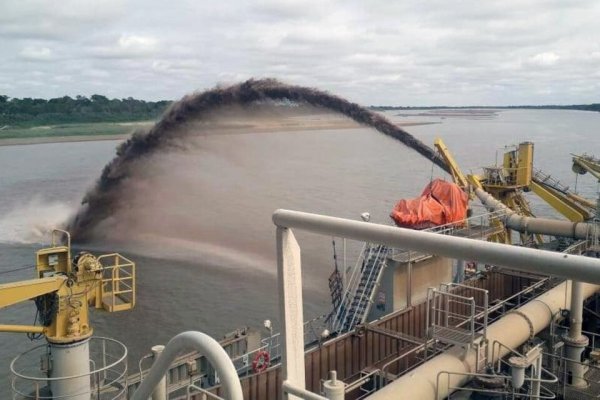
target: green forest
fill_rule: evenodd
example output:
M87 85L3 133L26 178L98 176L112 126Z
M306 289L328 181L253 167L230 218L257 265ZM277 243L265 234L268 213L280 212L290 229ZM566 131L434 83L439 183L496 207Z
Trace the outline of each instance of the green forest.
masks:
M89 97L78 96L74 98L67 96L47 100L38 98L11 98L5 95L0 95L0 128L15 127L30 127L44 125L75 123L114 122L124 122L150 120L157 119L171 103L170 101L162 101L152 102L130 98L118 99L110 99L101 95L95 94Z
M95 94L89 97L79 95L74 98L67 96L49 99L33 98L11 98L5 95L0 95L0 129L13 128L25 128L43 125L122 122L156 120L172 102L165 100L154 102L135 99L131 97L120 99L110 99L102 95ZM413 109L484 108L507 109L515 108L536 109L558 109L596 111L600 111L600 104L570 105L531 105L492 107L414 107L380 106L370 106L376 110L408 110Z

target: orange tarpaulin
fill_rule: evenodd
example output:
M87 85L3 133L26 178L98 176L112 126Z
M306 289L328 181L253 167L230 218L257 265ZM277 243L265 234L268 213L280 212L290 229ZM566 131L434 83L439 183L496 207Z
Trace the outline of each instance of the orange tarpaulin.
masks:
M468 200L468 196L460 187L453 183L447 182L440 179L435 179L424 190L419 198L408 200L400 200L391 212L390 216L398 226L422 229L460 221L466 218Z

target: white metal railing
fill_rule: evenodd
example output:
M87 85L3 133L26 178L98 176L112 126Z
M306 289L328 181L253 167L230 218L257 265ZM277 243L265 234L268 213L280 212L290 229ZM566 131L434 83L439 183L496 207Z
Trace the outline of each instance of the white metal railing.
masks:
M291 228L300 229L327 236L343 237L361 241L389 246L433 253L446 257L458 259L473 259L487 264L508 267L522 271L565 277L586 282L600 283L600 277L597 272L600 267L600 260L574 255L568 255L535 249L512 246L432 233L393 227L314 214L285 210L277 210L273 215L273 221L276 226L276 239L279 297L282 324L283 364L282 378L284 384L300 391L305 391L305 374L302 283L300 278L302 274L300 248Z
M202 400L227 400L223 398L214 394L209 391L198 386L194 384L191 384L187 386L186 393L186 400L190 400L192 395L198 394L198 393L202 395Z
M232 358L232 361L239 375L246 375L252 372L251 367L252 362L257 355L262 351L266 351L269 355L270 366L278 365L280 361L282 348L281 341L281 333L278 332L267 337L261 339L261 346L253 350ZM304 342L307 350L318 345L329 336L324 334L327 327L326 314L320 316L304 322Z
M427 232L451 236L458 236L475 239L485 240L490 233L482 228L493 229L492 221L499 220L508 214L508 208L476 215L457 222L450 223L421 230L421 232ZM408 254L412 250L394 247L390 249L390 257L396 259ZM474 229L476 227L479 229Z
M109 400L124 399L126 395L127 383L127 349L124 344L114 339L103 337L93 337L89 339L91 368L89 373L60 377L48 377L39 370L34 373L30 372L30 365L39 365L40 359L46 359L48 352L48 344L39 345L20 354L10 363L11 379L11 387L13 394L13 400L67 400L81 397L81 392L59 397L52 396L47 389L52 382L65 382L74 381L88 375L91 383L91 399L98 400Z

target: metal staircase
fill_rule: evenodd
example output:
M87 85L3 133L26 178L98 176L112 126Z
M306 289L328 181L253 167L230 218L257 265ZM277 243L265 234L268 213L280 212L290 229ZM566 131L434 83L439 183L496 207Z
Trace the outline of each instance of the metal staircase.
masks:
M375 294L385 267L388 250L385 246L379 245L366 244L362 252L356 267L350 278L342 301L339 308L334 310L334 314L331 315L332 319L332 329L341 333L351 330L357 325L365 322L371 308Z
M539 169L534 168L533 180L539 183L550 187L556 190L565 194L571 193L570 188L559 181L550 175L546 173Z

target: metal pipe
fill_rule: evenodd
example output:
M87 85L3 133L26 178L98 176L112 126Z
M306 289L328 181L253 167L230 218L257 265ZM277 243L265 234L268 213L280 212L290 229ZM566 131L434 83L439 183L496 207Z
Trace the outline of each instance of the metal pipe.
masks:
M156 386L152 393L152 400L167 400L168 397L167 392L167 384L166 373ZM151 348L152 354L153 354L154 362L156 362L166 347L162 345L156 345Z
M440 381L437 390L438 398L446 398L453 388L462 387L469 379L468 374L476 372L477 367L476 362L477 358L475 349L466 350L458 346L454 346L398 379L369 397L370 400L386 400L397 399L403 394L410 393L412 398L426 400L436 400L436 388L437 376L440 371L449 371L450 375L447 380ZM562 309L570 307L565 302L564 292L569 289L566 281L514 311L510 312L493 324L488 327L487 337L490 342L498 341L504 344L499 352L493 353L488 347L488 362L493 363L508 354L509 348L516 348L548 326L556 313ZM596 285L582 284L582 293L584 298L592 296L600 287Z
M81 341L67 344L48 342L52 359L49 375L53 379L50 383L53 398L58 399L83 400L89 400L91 395L90 378L90 355L89 344L90 338Z
M582 282L574 281L572 283L571 299L570 320L569 337L574 338L580 338L582 334L583 310L583 304L584 300L583 295L583 286Z
M330 371L329 376L329 380L323 381L323 387L324 393L326 398L330 400L344 400L345 396L345 384L341 381L337 380L337 375L336 371Z
M491 211L505 211L506 215L499 217L506 227L521 232L573 238L580 239L587 239L595 232L593 224L572 222L541 218L533 218L522 216L510 209L501 202L495 199L493 196L482 189L476 187L475 193L484 206Z
M591 236L596 237L596 230L594 224L576 223L538 218L531 218L522 216L511 210L484 190L478 188L474 191L482 203L491 211L506 211L506 215L503 219L506 227L522 232L526 232L568 237L579 239L587 239ZM581 356L585 347L589 343L589 339L581 334L582 328L583 311L582 282L572 281L572 290L570 320L571 325L568 334L563 338L566 346L566 357L573 362L567 362L567 371L570 377L570 385L584 388L587 384L584 378L585 371L581 362Z
M600 283L600 260L587 257L481 241L377 224L287 210L277 210L273 215L273 221L279 228L293 227L329 236L336 235L358 240L383 244L389 246L426 252L457 259L472 259L482 263L507 267L528 272L564 277L592 283Z
M582 388L587 387L587 383L585 379L585 369L582 360L582 354L589 342L589 338L582 334L583 312L584 297L583 292L583 283L572 280L571 288L570 328L567 335L562 338L565 343L567 363L566 364L567 374L569 378L568 383L573 386Z
M0 325L0 332L26 333L44 333L47 328L43 326L35 325Z
M172 362L178 355L195 350L205 356L218 374L223 386L225 393L225 397L229 400L243 400L243 395L240 382L235 368L231 360L228 355L218 342L204 333L192 331L187 331L177 335L170 340L162 353L154 363L147 376L133 395L132 400L147 400L168 370Z
M457 259L472 259L481 262L539 274L559 276L600 284L600 260L579 256L474 240L338 218L287 210L277 210L273 215L273 221L277 227L278 278L279 282L281 318L283 323L282 333L284 338L282 359L284 380L303 391L305 387L304 374L301 272L300 248L290 228L298 228L329 236L340 236L361 241L377 243L389 246L426 252ZM454 347L375 394L373 398L380 399L398 398L398 393L411 393L412 398L431 399L436 397L436 379L439 371L450 371L464 374L460 378L456 376L448 381L448 387L437 391L446 394L449 387L458 387L469 378L465 374L477 371L477 354L473 349L466 351L460 347ZM497 340L514 349L549 325L556 312L566 307L566 283L563 283L514 312L510 313L488 328L488 340ZM599 287L594 285L583 285L584 297L591 296Z

